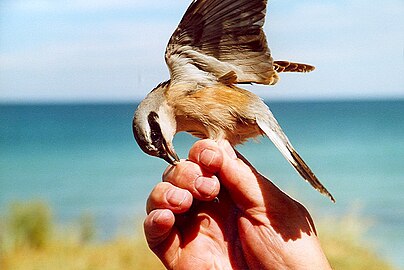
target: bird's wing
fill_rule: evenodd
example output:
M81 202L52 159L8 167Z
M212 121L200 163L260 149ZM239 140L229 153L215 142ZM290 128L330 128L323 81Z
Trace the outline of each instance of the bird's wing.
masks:
M274 69L273 62L262 27L265 20L267 0L194 0L188 8L179 25L171 37L166 49L166 62L170 71L172 83L183 82L200 82L222 81L229 84L244 83L275 84L278 79L277 73Z

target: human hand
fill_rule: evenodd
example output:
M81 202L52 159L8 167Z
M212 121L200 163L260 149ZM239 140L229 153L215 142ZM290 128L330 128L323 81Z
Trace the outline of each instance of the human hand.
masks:
M301 204L292 199L254 169L241 155L237 155L227 141L202 140L195 143L190 151L188 160L182 161L175 166L169 166L163 176L163 182L156 185L151 193L147 202L147 216L144 223L145 234L150 247L168 269L331 269L317 239L315 228L309 213Z

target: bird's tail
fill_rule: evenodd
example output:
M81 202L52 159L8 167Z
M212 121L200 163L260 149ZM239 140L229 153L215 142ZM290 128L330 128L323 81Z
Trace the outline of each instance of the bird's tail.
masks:
M322 184L314 174L312 171L296 151L291 144L279 125L277 121L269 110L269 120L263 120L257 119L257 123L261 130L266 134L279 150L282 154L288 161L305 180L310 183L312 187L319 191L321 193L329 197L334 203L335 201L334 197L330 193Z
M314 70L315 68L314 66L307 64L290 62L288 61L274 61L273 63L273 67L275 71L279 73L282 72L310 72Z

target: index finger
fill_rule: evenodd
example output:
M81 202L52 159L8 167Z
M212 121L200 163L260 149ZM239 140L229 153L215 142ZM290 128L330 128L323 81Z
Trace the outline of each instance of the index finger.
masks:
M169 166L166 170L163 175L163 181L168 182L177 187L188 190L192 194L194 198L204 201L209 201L214 199L218 194L220 190L220 186L218 178L212 173L202 169L199 165L191 161L187 160L183 160L174 166Z

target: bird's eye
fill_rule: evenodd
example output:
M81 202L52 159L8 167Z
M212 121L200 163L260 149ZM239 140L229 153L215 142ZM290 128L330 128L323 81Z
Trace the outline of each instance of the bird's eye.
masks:
M154 145L158 148L162 145L163 141L162 143L163 138L160 126L158 122L158 116L155 112L151 112L148 117L148 121L150 126L150 136L152 141Z
M151 133L151 137L152 141L156 141L159 140L160 136L159 137L159 132L155 130L152 130Z

